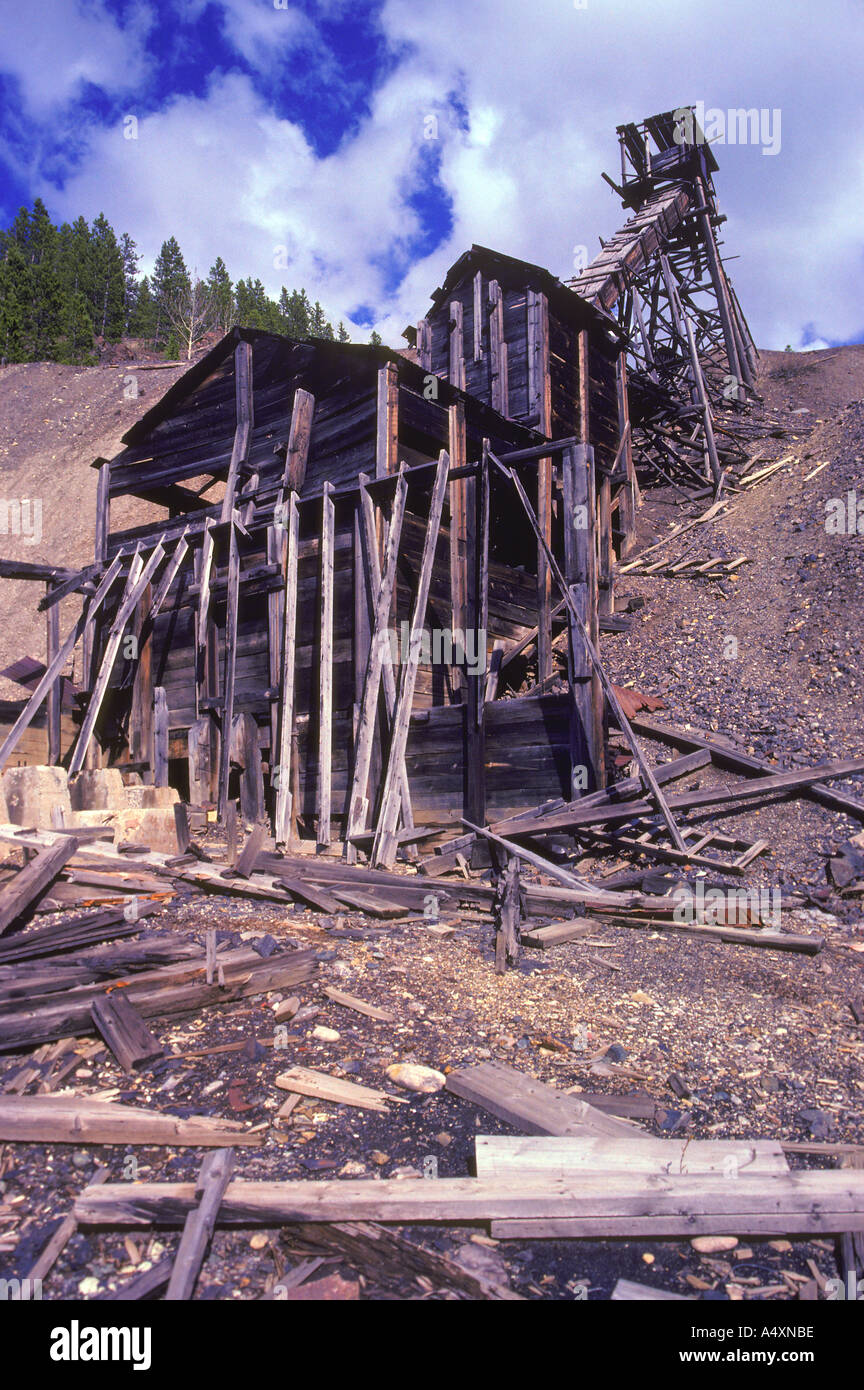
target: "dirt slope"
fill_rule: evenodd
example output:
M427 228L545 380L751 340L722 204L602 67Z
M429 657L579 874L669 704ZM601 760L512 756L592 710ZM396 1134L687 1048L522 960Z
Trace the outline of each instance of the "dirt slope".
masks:
M11 560L78 566L92 562L97 472L89 466L97 456L112 457L121 447L121 436L184 371L177 367L138 373L133 381L128 367L77 367L38 363L6 366L0 370L0 499L19 502L26 498L41 506L41 537L33 540L22 535L0 534L0 555ZM0 669L24 653L42 661L45 655L44 620L35 613L43 587L35 583L4 581L0 585ZM112 525L135 524L135 503L112 507ZM21 698L21 687L0 678L0 698ZM63 632L79 611L71 600L60 621Z

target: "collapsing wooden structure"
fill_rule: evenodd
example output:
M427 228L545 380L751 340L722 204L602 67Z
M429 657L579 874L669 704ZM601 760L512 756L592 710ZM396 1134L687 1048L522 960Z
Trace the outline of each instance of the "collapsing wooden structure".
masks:
M697 121L695 108L683 107L618 127L621 162L620 183L604 176L633 215L570 284L585 299L613 315L627 336L630 372L632 425L641 460L665 479L681 476L690 481L703 468L717 486L725 463L744 457L729 429L718 442L714 429L714 412L744 405L753 396L758 354L723 261L716 231L726 219L718 212L713 176L719 166Z
M614 573L632 545L639 497L630 415L633 332L599 282L572 288L539 267L475 245L452 267L405 353L234 329L203 358L124 436L125 449L111 461L100 459L94 564L79 572L52 571L41 607L54 614L63 595L80 593L84 611L63 642L54 622L45 672L0 748L0 770L46 695L55 723L59 683L73 650L81 643L80 726L68 763L71 775L103 761L177 787L195 805L215 805L223 818L238 794L246 822L269 822L278 844L313 836L321 850L340 840L350 861L361 852L388 867L400 849L464 819L476 827L605 786L604 715L624 718L597 656L601 627L614 625ZM129 495L149 503L153 519L133 529L111 531L111 503Z

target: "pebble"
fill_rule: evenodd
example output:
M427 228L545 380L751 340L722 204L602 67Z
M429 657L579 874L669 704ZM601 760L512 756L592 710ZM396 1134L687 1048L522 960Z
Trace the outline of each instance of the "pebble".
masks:
M312 1030L311 1036L319 1041L328 1042L334 1042L339 1041L341 1036L338 1031L321 1025L316 1025Z
M444 1074L432 1068L409 1063L398 1063L386 1067L385 1074L387 1078L402 1088L426 1094L431 1094L442 1089L447 1084Z
M733 1236L713 1235L709 1235L694 1238L690 1241L691 1247L700 1254L717 1254L735 1249L739 1243L738 1238Z

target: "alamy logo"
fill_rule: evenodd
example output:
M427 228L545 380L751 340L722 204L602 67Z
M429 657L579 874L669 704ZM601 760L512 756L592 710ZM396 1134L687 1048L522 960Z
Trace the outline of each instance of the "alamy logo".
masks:
M0 534L20 536L26 545L38 544L42 537L42 499L8 499L0 498Z
M2 1278L0 1282L0 1301L26 1301L42 1299L42 1281L38 1278L32 1280L28 1278L22 1279L15 1278L9 1279Z
M81 1361L132 1361L134 1370L148 1370L151 1365L151 1344L152 1332L150 1328L104 1327L81 1326L77 1320L72 1320L68 1327L55 1327L51 1333L50 1358L58 1362Z
M673 138L677 145L696 145L704 143L762 145L762 155L777 155L781 148L781 108L731 108L725 111L717 108L707 108L701 100L692 108L679 108L673 114L675 122Z

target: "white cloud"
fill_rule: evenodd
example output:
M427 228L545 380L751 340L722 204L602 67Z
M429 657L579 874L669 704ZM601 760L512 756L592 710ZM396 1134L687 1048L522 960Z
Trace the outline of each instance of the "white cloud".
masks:
M852 0L822 0L817 24L806 0L788 0L781 19L746 0L702 8L681 0L650 7L639 0L590 0L583 11L566 0L436 0L434 7L411 0L385 0L380 21L398 61L370 102L370 113L327 158L317 158L302 130L266 106L246 76L215 74L205 97L178 97L159 114L141 118L138 142L123 142L120 131L93 131L90 156L59 197L46 186L42 195L66 216L105 210L117 228L128 228L152 260L164 236L175 234L189 259L203 270L221 253L234 274L258 274L271 290L302 283L336 316L361 301L377 304L384 337L395 342L404 323L421 315L448 265L474 240L571 274L573 246L585 243L591 256L625 216L599 172L618 173L615 125L687 102L704 101L707 106L782 109L782 151L770 159L751 146L720 146L717 184L721 210L729 214L724 254L742 256L729 266L757 339L768 347L800 342L806 324L825 339L849 338L862 329L864 285L860 224L864 177L854 138L860 113L859 83L849 54L860 53L864 15ZM387 299L379 259L423 231L408 201L423 176L423 121L430 112L439 115L440 180L452 204L453 229L444 246L411 267L399 291ZM351 13L345 0L322 0L304 16L270 10L264 0L219 0L227 35L253 66L269 74L278 22L288 21L280 45L306 44L315 67L334 63L315 38L310 15ZM72 92L82 67L107 79L116 62L116 35L107 22L108 59L84 36L67 45L68 59L51 58L60 88ZM287 245L293 264L283 271L273 266L274 249ZM31 99L51 86L50 77L29 76Z
M39 0L35 3L15 5L14 21L8 15L4 30L0 70L14 75L20 84L25 104L32 114L42 117L77 96L87 83L115 92L127 91L142 79L146 64L142 42L154 17L148 5L142 3L132 8L122 26L98 0Z

